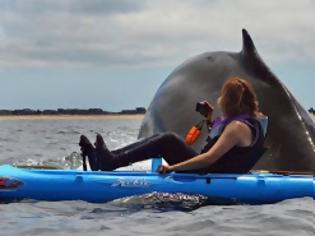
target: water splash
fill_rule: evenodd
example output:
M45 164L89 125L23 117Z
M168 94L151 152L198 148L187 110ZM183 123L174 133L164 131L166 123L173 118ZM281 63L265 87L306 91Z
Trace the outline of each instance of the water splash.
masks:
M76 152L73 152L68 155L64 157L56 159L35 159L29 158L25 160L18 160L14 162L13 161L13 165L23 167L41 168L48 169L77 169L82 168L82 158L81 154Z

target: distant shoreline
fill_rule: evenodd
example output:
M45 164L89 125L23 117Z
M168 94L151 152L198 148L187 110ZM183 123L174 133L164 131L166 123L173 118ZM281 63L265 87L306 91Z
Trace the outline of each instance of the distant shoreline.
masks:
M83 114L69 115L60 114L52 115L41 114L39 115L0 115L0 121L7 120L130 120L142 120L144 116L144 114L113 114L87 115Z
M0 115L0 121L9 120L141 120L144 118L144 114L111 114L103 115L105 114L99 115L66 115L62 114L52 115L46 115L40 114L42 115ZM310 114L311 118L315 121L315 116L314 114Z
M132 115L145 114L146 112L146 108L142 107L137 107L134 109L125 109L118 112L107 111L100 108L93 108L85 109L71 108L63 109L65 108L60 108L53 110L54 109L36 110L27 108L21 109L10 110L4 109L0 109L0 116L40 116L44 115L49 116L53 115L51 116L67 115L65 116L74 115L85 115L87 116L92 115L90 116L97 115Z
M137 108L132 110L123 110L119 112L112 112L104 111L100 109L90 109L88 110L70 109L46 110L42 111L38 110L35 112L29 109L17 110L9 111L11 110L0 110L0 121L3 120L69 120L73 119L82 120L103 120L124 119L122 120L129 119L138 120L143 119L146 112L146 108ZM310 109L309 112L311 118L315 121L315 114L313 109Z

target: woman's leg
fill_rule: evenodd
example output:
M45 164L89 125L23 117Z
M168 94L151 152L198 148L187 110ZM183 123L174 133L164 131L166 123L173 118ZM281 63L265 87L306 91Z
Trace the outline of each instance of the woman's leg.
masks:
M156 139L155 138L162 135L160 132L159 134L155 134L147 138L144 138L140 139L133 143L118 149L112 150L111 153L115 155L117 155L122 154L128 150L138 147L142 146L145 143L152 139Z
M166 161L170 165L178 163L189 159L199 154L185 143L180 137L175 134L171 133L165 133L163 134L159 134L140 141L136 143L115 151L113 162L113 167L118 168L118 167L127 166L133 163L149 159L155 156L161 155Z

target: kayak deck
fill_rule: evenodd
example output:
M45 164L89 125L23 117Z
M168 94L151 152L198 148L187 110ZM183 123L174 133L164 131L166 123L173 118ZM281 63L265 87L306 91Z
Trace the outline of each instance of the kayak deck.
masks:
M177 193L193 195L201 195L215 199L222 199L226 201L250 204L256 204L273 203L288 199L306 197L314 197L314 177L311 175L287 175L267 173L235 174L208 174L204 175L194 174L172 173L165 175L161 175L155 172L135 171L117 171L103 172L71 170L45 170L18 168L8 165L2 165L0 168L0 200L5 201L10 201L26 199L30 199L51 201L72 200L82 200L90 202L106 202L125 197L136 195L140 195L154 192Z

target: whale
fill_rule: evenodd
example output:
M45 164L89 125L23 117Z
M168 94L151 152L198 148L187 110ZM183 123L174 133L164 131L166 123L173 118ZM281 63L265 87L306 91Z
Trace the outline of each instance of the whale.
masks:
M249 33L243 28L242 33L242 48L240 52L231 52L225 51L207 52L191 57L173 70L157 90L149 106L141 124L138 137L143 138L162 132L174 132L184 138L188 130L202 119L201 115L194 110L197 102L206 100L215 106L214 116L222 115L216 101L219 96L223 83L230 77L237 76L250 82L256 91L261 112L268 116L268 129L265 143L267 150L253 168L253 170L280 171L307 172L315 172L315 124L309 114L301 105L280 79L273 73L260 56ZM201 138L192 146L196 151L200 151L205 142L207 135L207 131L204 127Z

